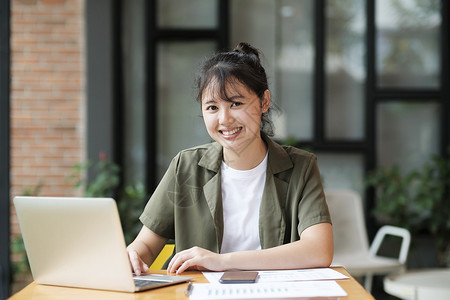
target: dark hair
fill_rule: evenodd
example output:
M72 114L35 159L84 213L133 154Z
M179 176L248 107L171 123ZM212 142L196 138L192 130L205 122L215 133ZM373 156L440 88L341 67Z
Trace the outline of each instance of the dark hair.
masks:
M219 85L218 92L220 98L229 101L226 91L227 85L236 83L236 80L246 86L251 90L262 100L265 92L268 88L268 82L266 73L261 63L258 50L247 43L241 42L231 51L218 53L204 62L196 81L196 85L198 90L197 99L201 104L203 92L213 80ZM271 110L263 113L261 120L261 130L265 132L268 136L273 136L273 128L269 115Z

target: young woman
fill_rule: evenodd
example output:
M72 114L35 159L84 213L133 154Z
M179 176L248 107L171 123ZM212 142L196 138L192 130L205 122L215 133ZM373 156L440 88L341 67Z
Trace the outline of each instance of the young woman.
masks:
M132 268L137 275L145 272L169 239L175 239L176 251L167 268L168 272L179 273L190 269L220 271L235 269L289 269L330 266L333 254L333 240L331 223L315 155L292 147L280 146L267 137L271 134L271 124L268 118L271 102L265 70L261 65L258 50L246 43L240 43L234 50L217 54L205 62L197 82L198 96L207 132L215 142L182 151L173 159L166 173L148 203L140 218L144 225L137 237L127 248Z

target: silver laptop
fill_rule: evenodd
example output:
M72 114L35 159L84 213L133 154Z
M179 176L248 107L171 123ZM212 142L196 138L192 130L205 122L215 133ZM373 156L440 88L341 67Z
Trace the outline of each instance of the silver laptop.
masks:
M112 198L15 197L14 202L25 246L34 280L40 284L97 289L132 292L145 290L190 281L191 277L153 274L141 276L133 276L127 253L116 203Z

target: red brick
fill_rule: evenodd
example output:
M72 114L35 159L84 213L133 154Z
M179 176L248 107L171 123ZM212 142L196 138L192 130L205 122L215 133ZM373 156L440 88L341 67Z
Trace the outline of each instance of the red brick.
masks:
M66 0L41 0L40 2L45 5L61 5L66 3Z
M80 191L73 189L71 184L66 181L73 165L82 161L85 151L83 147L85 138L82 134L84 110L84 48L84 34L82 25L84 21L83 0L16 0L11 2L11 132L11 196L18 195L42 182L41 195L56 196L66 196L79 195ZM13 207L11 213L11 234L18 234L18 228Z

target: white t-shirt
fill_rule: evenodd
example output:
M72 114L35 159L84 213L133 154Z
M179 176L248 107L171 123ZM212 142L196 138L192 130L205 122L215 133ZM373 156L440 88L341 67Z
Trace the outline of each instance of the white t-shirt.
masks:
M221 181L223 208L224 226L223 241L220 253L226 253L245 250L252 250L261 249L259 233L259 210L265 183L267 163L267 153L264 159L258 166L250 170L237 170L227 166L223 161L221 168Z

